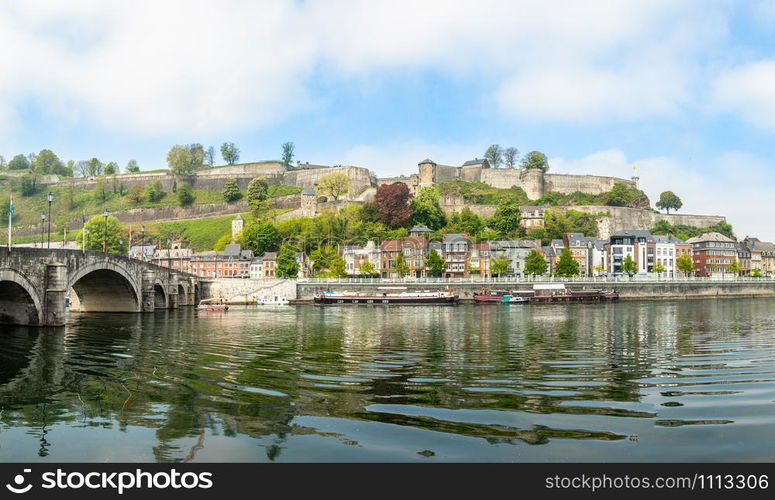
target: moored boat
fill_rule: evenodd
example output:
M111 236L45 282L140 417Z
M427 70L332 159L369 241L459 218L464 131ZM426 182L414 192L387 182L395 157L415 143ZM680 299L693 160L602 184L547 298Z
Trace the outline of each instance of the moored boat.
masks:
M535 284L534 288L536 292L535 296L530 298L530 302L539 303L587 302L614 301L619 299L619 293L615 290L593 289L567 290L563 284L551 284L541 285Z
M458 297L450 290L446 292L429 291L419 292L384 293L378 294L368 294L356 292L337 292L327 291L314 297L314 303L321 305L453 305L458 303Z
M220 302L219 299L205 299L200 301L197 307L197 310L206 311L227 311L229 308L229 306Z
M529 302L529 299L526 297L515 295L504 295L499 303L507 305L518 304L525 304Z

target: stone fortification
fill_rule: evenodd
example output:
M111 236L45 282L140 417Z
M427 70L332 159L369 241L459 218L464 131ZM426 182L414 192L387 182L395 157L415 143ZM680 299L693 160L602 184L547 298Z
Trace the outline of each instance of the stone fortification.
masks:
M617 231L631 229L650 229L659 221L664 220L673 225L684 225L698 227L710 226L727 220L724 216L710 215L670 214L662 214L648 210L625 207L601 206L571 206L561 208L592 214L606 214L597 216L600 238L606 239Z

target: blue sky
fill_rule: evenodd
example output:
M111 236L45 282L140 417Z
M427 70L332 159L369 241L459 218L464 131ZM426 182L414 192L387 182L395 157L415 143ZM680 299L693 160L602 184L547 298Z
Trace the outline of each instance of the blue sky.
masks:
M654 201L662 190L671 189L684 199L683 213L725 214L741 238L749 234L775 241L775 226L771 219L775 122L775 2L671 1L528 2L487 0L473 2L235 1L217 2L11 2L0 5L0 45L4 63L0 76L0 152L5 158L50 147L65 160L95 157L125 165L132 157L147 169L163 167L171 144L196 142L217 146L227 140L238 143L243 161L279 158L281 142L294 141L300 161L366 166L382 176L415 172L417 162L428 156L441 163L458 164L481 154L490 143L547 153L553 172L630 176L636 163L642 186Z

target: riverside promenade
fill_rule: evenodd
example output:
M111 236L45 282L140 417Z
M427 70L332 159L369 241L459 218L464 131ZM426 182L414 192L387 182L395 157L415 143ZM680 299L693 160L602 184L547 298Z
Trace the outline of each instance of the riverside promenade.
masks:
M559 278L547 277L525 278L481 278L477 277L444 279L438 278L407 278L401 279L361 278L297 279L296 290L296 301L300 303L311 302L315 294L328 290L370 293L394 292L439 291L452 289L464 301L473 301L473 295L483 289L532 290L535 283L563 283L570 290L593 289L614 289L618 291L622 300L673 300L734 297L775 297L775 277L743 278L730 275L716 278L660 278L648 276L618 277L596 277Z

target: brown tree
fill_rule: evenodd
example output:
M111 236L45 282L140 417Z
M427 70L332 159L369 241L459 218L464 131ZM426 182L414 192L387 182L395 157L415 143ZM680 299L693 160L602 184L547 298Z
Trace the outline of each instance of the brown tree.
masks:
M406 184L401 182L389 184L383 184L377 189L374 200L374 203L378 210L380 221L391 228L396 228L405 226L412 213L409 204L411 196L410 190Z

